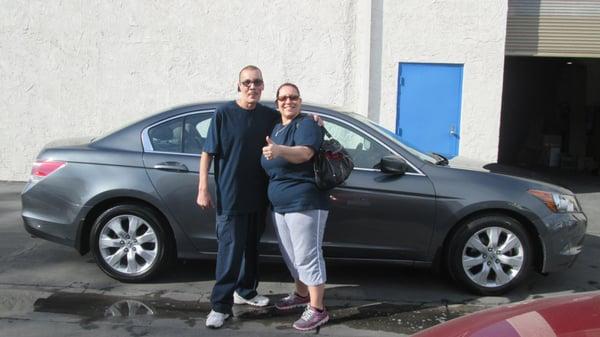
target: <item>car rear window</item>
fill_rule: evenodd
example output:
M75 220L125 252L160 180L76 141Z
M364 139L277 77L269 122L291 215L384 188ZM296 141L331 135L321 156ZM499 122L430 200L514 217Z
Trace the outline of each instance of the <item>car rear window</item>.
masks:
M182 140L183 118L178 118L173 120L172 120L153 127L148 130L148 134L152 147L153 151L166 152L182 152Z

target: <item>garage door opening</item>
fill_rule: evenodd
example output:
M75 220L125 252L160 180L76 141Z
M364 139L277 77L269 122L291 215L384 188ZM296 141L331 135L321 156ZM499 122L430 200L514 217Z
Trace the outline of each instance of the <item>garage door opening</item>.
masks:
M502 164L516 165L528 167L550 167L559 169L598 173L598 168L600 161L600 59L529 57L507 56L505 62L504 82L498 162Z

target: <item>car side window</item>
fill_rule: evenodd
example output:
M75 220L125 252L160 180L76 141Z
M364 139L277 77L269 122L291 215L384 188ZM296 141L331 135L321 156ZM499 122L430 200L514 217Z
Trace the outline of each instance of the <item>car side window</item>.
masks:
M372 169L380 162L381 158L392 153L371 138L349 127L331 120L326 119L325 126L327 130L332 136L335 139L341 143L353 159L355 168L361 168Z
M162 123L153 127L148 130L148 134L153 150L163 152L181 152L182 148L182 140L183 118L179 118Z
M183 130L183 153L199 154L201 153L207 136L210 124L212 113L201 113L192 115L186 117Z

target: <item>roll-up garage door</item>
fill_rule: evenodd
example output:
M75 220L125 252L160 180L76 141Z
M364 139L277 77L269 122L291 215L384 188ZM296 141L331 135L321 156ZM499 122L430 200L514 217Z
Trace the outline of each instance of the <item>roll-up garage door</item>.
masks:
M506 43L506 54L516 56L545 56L568 57L600 57L600 0L509 0Z

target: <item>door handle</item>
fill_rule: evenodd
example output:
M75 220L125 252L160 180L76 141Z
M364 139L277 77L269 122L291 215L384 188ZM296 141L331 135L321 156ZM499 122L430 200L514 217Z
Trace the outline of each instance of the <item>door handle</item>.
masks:
M184 172L188 172L189 170L186 165L183 164L178 162L164 162L156 164L152 167L155 169L169 171Z
M453 124L450 128L450 135L457 137L458 137L458 135L456 131L456 129L454 125Z

